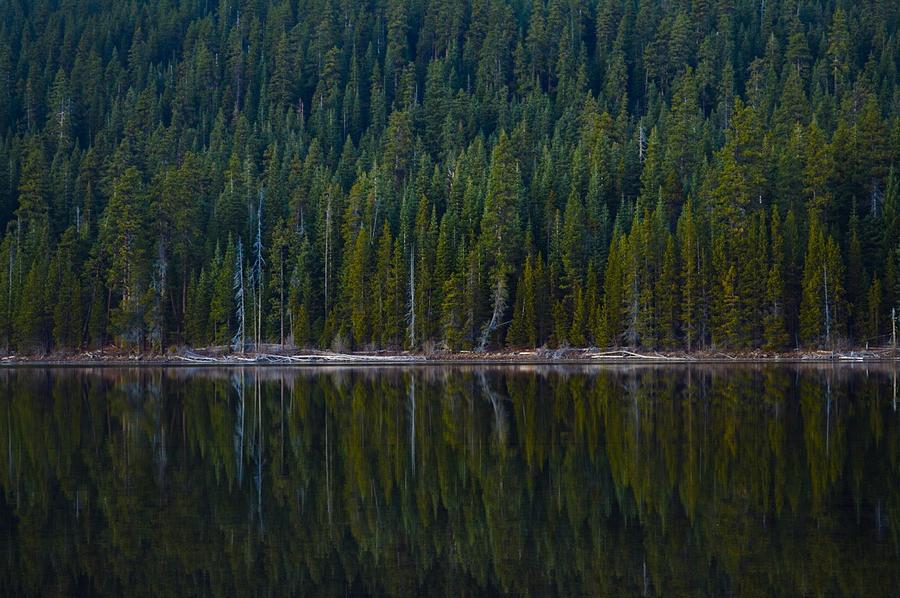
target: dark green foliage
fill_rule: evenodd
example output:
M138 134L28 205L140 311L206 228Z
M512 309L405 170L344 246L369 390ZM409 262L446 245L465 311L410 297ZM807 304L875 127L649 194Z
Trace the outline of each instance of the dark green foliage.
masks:
M896 264L900 235L900 122L896 62L900 13L895 3L829 4L814 10L775 0L760 13L758 2L628 3L591 0L574 9L564 2L398 2L349 8L315 0L299 9L288 1L143 3L140 18L115 3L37 1L0 4L0 224L0 345L12 351L71 349L108 343L159 351L171 344L228 345L236 330L234 272L245 271L247 340L308 347L451 349L556 345L635 345L673 349L790 347L802 344L883 343L900 292ZM235 263L238 239L248 251Z

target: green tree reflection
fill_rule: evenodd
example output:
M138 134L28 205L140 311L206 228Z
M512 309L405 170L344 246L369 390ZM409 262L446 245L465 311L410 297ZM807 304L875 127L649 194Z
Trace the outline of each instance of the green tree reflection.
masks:
M888 595L900 582L900 421L894 397L896 369L763 366L665 368L632 366L611 368L225 369L10 369L0 371L0 550L0 591L23 594L368 594L761 595Z

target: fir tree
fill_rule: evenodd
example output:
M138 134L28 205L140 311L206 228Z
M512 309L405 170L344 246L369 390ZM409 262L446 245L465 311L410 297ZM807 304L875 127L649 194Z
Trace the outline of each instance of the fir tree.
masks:
M492 152L487 194L484 204L484 213L481 224L484 253L488 260L487 265L490 272L490 299L492 306L492 313L489 321L484 325L479 346L483 350L494 331L501 325L508 298L508 284L507 277L514 267L516 256L516 243L518 232L518 213L520 189L519 168L514 158L509 140L505 133L501 133L498 143Z
M789 342L785 320L784 283L784 242L778 208L773 206L770 227L770 242L769 261L766 285L766 307L764 313L764 345L767 349L776 350L785 348Z
M677 331L676 327L679 320L679 307L681 303L679 289L679 267L674 239L671 235L667 235L666 244L661 270L656 282L656 292L659 315L659 336L661 346L668 349L675 348L677 339Z
M837 246L833 239L826 235L816 213L810 215L810 229L803 278L803 292L800 317L801 337L808 345L833 347L842 332L843 300L843 267L841 263Z

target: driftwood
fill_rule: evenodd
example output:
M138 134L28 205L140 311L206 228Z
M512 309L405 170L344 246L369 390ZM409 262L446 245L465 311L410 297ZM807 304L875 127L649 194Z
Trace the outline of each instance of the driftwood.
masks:
M365 355L337 353L313 353L297 355L287 355L263 353L253 353L245 355L234 354L216 357L201 355L191 352L175 356L174 359L188 363L205 364L309 364L334 362L347 363L357 362L364 363L419 362L421 358L406 355L390 356Z
M617 350L598 352L591 352L586 355L593 359L611 358L614 359L632 358L637 359L660 360L671 361L692 361L695 359L688 357L682 357L666 356L655 352L652 354L643 354L623 349Z

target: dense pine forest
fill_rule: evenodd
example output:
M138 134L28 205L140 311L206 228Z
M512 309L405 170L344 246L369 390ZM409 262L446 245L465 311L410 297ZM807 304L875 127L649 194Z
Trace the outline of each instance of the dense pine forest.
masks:
M745 0L126 0L4 0L0 13L0 349L26 353L106 346L153 351L179 346L227 345L239 350L260 342L350 350L400 348L423 351L548 346L627 346L679 350L862 346L890 341L892 307L900 301L900 94L898 83L900 5L894 0L843 1Z

